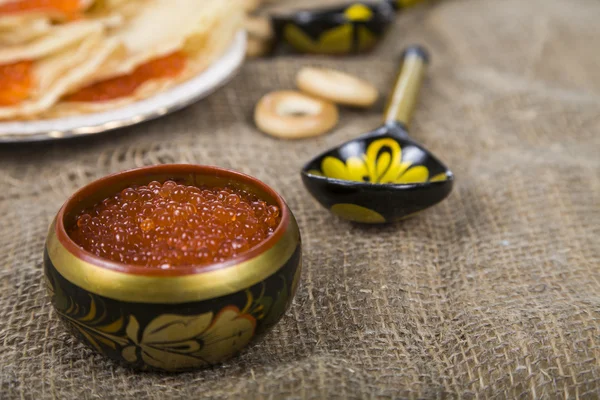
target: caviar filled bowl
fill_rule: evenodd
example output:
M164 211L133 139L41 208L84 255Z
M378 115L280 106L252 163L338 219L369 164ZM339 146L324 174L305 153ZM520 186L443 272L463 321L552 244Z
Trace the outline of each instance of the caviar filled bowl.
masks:
M113 174L95 181L78 190L62 206L50 227L44 251L44 274L49 295L58 315L76 336L94 350L116 361L141 370L179 371L204 367L222 362L235 355L278 322L290 305L296 291L301 273L301 238L296 220L281 196L256 178L233 171L210 166L173 164L146 167Z

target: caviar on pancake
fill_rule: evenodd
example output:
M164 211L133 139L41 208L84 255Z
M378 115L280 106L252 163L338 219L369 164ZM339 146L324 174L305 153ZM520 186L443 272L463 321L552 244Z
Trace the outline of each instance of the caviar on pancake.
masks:
M15 0L0 4L0 16L14 14L32 12L47 12L56 14L68 19L75 19L80 16L83 7L81 0Z
M76 223L69 231L69 236L81 247L91 253L117 262L164 269L193 265L200 266L226 261L247 251L267 238L274 232L281 220L279 207L269 204L250 193L231 187L200 187L181 185L171 181L161 183L154 181L147 185L128 188L84 211L78 217Z
M175 52L168 55L154 59L137 67L131 74L120 76L95 83L83 88L72 94L65 97L64 101L89 102L98 102L118 99L132 95L140 86L149 81L156 79L177 77L184 69L187 62L187 56L182 52ZM34 84L33 67L33 61L21 61L16 63L0 64L0 106L12 106L17 105L29 97L33 89Z
M32 90L34 81L32 71L33 63L30 61L21 61L15 63L0 65L0 106L10 106L18 104L28 98Z
M72 94L65 97L64 101L81 102L97 102L114 100L132 95L142 84L155 79L168 78L172 78L177 76L184 70L187 61L187 57L183 52L179 51L149 61L137 67L132 73L120 76L95 83L83 88Z

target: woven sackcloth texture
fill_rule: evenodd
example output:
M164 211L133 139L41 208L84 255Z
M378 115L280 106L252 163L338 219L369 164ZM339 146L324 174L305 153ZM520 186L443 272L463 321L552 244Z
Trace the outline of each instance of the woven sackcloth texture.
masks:
M171 398L294 399L455 398L476 399L599 398L600 388L600 12L598 0L445 0L406 11L374 54L353 58L283 57L247 62L238 76L223 89L187 109L149 123L103 135L65 142L0 147L0 399L166 399ZM104 359L71 337L59 321L48 300L42 278L42 251L48 225L65 199L79 187L106 174L138 166L175 162L213 164L251 174L271 185L284 196L299 221L305 246L302 283L293 305L279 325L261 341L228 363L201 371L178 374L135 373ZM382 104L369 111L342 109L340 125L330 135L303 141L279 141L257 132L252 122L253 105L269 90L293 87L294 75L302 65L327 65L363 76L385 93L394 77L397 57L404 45L414 42L425 44L431 49L432 62L411 130L414 137L447 163L457 175L455 189L445 203L394 226L364 227L344 222L320 207L302 186L298 170L312 155L380 124Z

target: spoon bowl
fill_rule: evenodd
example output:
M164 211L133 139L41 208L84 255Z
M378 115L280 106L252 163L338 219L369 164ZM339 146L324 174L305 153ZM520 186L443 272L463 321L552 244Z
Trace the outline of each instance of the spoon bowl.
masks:
M351 221L365 223L381 223L392 222L405 218L441 202L453 189L454 174L431 153L408 136L407 124L415 104L423 72L428 59L426 51L420 46L411 46L402 54L403 65L387 108L384 125L359 137L327 151L318 156L305 165L301 172L303 183L312 195L325 207L338 216Z

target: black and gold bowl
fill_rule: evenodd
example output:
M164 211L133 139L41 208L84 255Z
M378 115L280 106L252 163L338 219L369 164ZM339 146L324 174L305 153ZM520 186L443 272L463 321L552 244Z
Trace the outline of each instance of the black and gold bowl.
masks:
M62 207L50 227L44 253L44 270L48 291L57 313L75 335L89 346L105 356L138 369L173 371L197 368L219 363L233 356L276 324L289 307L297 288L301 272L301 238L296 220L281 196L268 186L255 178L233 171L210 166L188 165L160 165L131 170L111 175L93 182L77 191ZM233 186L250 192L281 209L281 222L270 237L244 254L225 262L202 267L190 266L167 269L158 269L122 264L98 257L80 248L66 233L81 211L130 186L146 184L154 180L162 182L170 179L186 185Z

